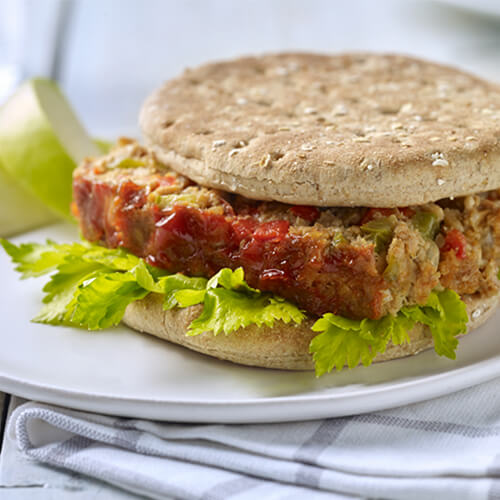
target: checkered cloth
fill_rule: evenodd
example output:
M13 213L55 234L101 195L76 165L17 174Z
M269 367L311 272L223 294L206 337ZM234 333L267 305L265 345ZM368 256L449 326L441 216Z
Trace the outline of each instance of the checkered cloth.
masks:
M174 497L184 499L308 499L383 498L392 499L487 500L500 499L500 378L487 383L432 401L364 415L307 422L251 425L202 425L163 423L101 416L35 403L27 403L16 409L10 420L9 434L25 455L41 462L88 475L151 498Z

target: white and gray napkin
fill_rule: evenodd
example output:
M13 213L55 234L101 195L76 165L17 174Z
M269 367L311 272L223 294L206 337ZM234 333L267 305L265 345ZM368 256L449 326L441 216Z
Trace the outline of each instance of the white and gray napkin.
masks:
M441 398L400 408L363 415L307 422L248 425L210 425L165 423L110 417L74 411L38 403L27 403L14 410L9 425L9 435L25 455L43 463L91 476L144 496L154 498L169 497L194 500L301 499L383 498L387 499L500 500L500 378Z

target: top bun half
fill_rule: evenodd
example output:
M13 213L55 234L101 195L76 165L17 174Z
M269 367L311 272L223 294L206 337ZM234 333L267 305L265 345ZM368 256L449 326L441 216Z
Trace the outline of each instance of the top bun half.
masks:
M391 207L413 205L500 188L500 87L453 68L399 55L351 54L341 55L296 54L288 53L236 59L186 70L182 76L168 82L149 97L142 108L140 122L146 142L160 160L200 184L258 199L319 206L358 206Z

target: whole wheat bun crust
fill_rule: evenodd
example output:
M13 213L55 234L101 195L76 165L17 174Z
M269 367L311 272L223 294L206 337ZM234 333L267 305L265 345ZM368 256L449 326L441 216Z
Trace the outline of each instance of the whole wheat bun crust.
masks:
M500 87L456 69L404 56L365 54L325 55L303 53L267 55L211 64L187 70L179 77L168 82L147 99L140 114L140 122L146 142L159 159L200 184L258 199L321 206L407 206L494 189L500 187Z
M217 358L251 366L291 370L312 370L314 366L309 350L309 342L317 334L310 329L314 320L306 320L300 325L277 322L274 327L250 325L228 335L220 334L216 336L209 332L196 336L190 336L186 334L189 324L201 313L201 306L164 311L162 307L162 295L150 294L146 298L132 303L127 307L123 321L132 328L141 332L148 333L160 338ZM428 327L418 324L410 331L410 343L401 345L389 344L385 352L376 356L374 362L380 362L416 354L433 346L433 341ZM499 300L499 295L485 299L465 298L470 321L468 325L469 331L481 325L494 313ZM480 313L473 315L474 310Z

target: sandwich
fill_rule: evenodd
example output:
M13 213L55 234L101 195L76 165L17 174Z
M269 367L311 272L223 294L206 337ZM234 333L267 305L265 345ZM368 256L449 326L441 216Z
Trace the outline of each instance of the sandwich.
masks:
M285 53L218 62L191 69L163 85L146 100L139 117L145 144L122 138L106 156L85 159L73 175L73 212L78 220L84 243L16 246L4 241L4 247L27 276L56 271L46 287L45 305L37 321L99 329L123 321L132 328L218 358L248 365L293 370L316 369L316 374L408 356L433 347L437 353L454 359L459 337L489 319L499 300L500 226L500 88L459 70L404 56L367 54L326 55Z

